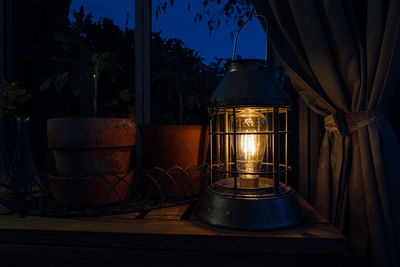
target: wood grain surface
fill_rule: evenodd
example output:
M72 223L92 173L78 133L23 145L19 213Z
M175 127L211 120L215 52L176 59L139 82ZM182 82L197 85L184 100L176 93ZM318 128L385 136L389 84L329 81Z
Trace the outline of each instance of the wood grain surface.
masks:
M207 265L214 266L207 259L214 256L225 257L229 256L225 263L231 262L232 266L249 263L253 260L264 263L271 262L270 266L299 266L297 260L299 256L310 255L323 255L325 260L333 256L335 260L348 254L348 246L346 238L324 218L320 215L305 201L300 199L305 219L305 223L297 227L272 231L240 231L216 227L203 223L187 212L194 210L192 205L184 205L150 211L146 214L132 213L94 218L52 218L36 216L0 215L0 255L6 255L23 260L23 256L29 255L34 258L40 255L51 255L52 263L61 259L72 257L79 263L84 257L93 259L112 258L120 260L137 259L146 266L171 263L184 265L187 260L194 257L200 258L190 264L194 266Z

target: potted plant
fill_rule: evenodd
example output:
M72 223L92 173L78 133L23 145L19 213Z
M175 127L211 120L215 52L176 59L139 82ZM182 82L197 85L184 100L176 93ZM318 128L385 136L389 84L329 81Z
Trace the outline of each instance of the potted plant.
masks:
M152 188L151 196L159 196L160 192L164 197L188 197L200 194L202 183L202 176L199 167L206 162L208 143L208 127L204 125L157 124L159 125L145 125L141 128L143 139L143 146L145 165L147 169L161 168L173 177L174 181L163 173L157 175L162 177L157 182L162 192L154 184L150 184Z
M25 115L24 104L33 97L16 82L10 83L3 79L0 86L0 119L3 119L7 115L14 115L16 120L17 132L15 136L15 146L10 149L14 151L12 159L8 159L6 144L4 127L1 127L0 131L0 182L6 182L8 188L11 188L14 193L19 195L22 198L30 186L32 186L32 182L30 179L33 172L33 162L28 133L28 124L30 117Z
M84 117L68 117L49 119L47 123L48 145L53 151L57 171L52 180L52 189L53 197L67 207L81 208L94 207L113 203L123 200L128 197L133 175L130 164L132 148L135 144L136 130L136 124L133 118L105 117L99 117L99 84L105 74L115 69L116 65L113 59L113 53L96 53L90 59L86 75L80 74L80 80L76 81L67 73L55 77L51 77L57 90L61 91L68 87L72 90L80 90L80 97L90 112L90 116ZM114 105L121 100L129 100L133 96L128 90L124 90L119 93L118 97L110 102L107 107ZM43 91L51 82L46 81L42 87ZM82 82L82 76L89 77Z
M157 33L153 37L153 42L162 42L156 46L161 47L161 51L169 51L160 55L155 50L152 62L154 75L152 81L152 119L154 124L141 127L145 165L146 169L153 169L158 167L169 173L171 177L162 173L157 175L159 187L155 185L155 180L149 183L151 195L168 197L190 197L199 194L202 187L202 177L199 167L206 162L208 145L207 109L205 108L208 97L205 66L201 59L193 49L184 48L182 41L176 39L162 40Z

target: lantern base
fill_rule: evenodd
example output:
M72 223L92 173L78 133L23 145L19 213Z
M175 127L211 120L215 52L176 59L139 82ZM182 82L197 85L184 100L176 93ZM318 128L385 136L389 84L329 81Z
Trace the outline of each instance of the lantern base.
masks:
M237 198L231 196L221 195L207 190L201 201L197 212L201 220L207 223L218 226L236 229L247 230L263 230L285 228L296 226L302 222L301 208L294 190L288 187L287 192L283 194L259 197Z

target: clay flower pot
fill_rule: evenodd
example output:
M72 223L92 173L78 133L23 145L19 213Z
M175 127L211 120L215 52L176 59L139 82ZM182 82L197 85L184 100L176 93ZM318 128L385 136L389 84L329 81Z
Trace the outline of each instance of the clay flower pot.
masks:
M56 164L57 174L51 181L53 197L64 205L70 207L79 208L94 207L114 203L124 199L128 197L133 174L130 168L131 151L136 139L136 123L130 119L120 118L60 118L48 120L47 126L48 138L48 146L53 149Z
M197 167L206 162L208 147L208 127L200 125L150 125L141 127L143 139L143 146L146 169L150 169L159 167L167 171L175 166L179 167L169 172L176 183L174 184L168 176L162 176L158 181L160 188L166 197L174 198L178 196L187 197L198 195L201 187L202 176ZM150 194L153 196L160 195L157 188L155 186ZM183 174L178 168L186 169L190 175L190 180L187 175Z

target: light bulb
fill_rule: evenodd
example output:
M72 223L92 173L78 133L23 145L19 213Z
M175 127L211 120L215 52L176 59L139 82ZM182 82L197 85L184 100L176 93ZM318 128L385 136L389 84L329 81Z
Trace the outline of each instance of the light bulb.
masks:
M266 139L265 135L256 133L265 132L267 128L267 121L265 115L257 111L250 109L245 109L236 115L236 152L237 172L243 172L256 173L261 171L264 155L266 148ZM238 186L242 188L254 188L258 187L259 174L239 174L239 181Z

